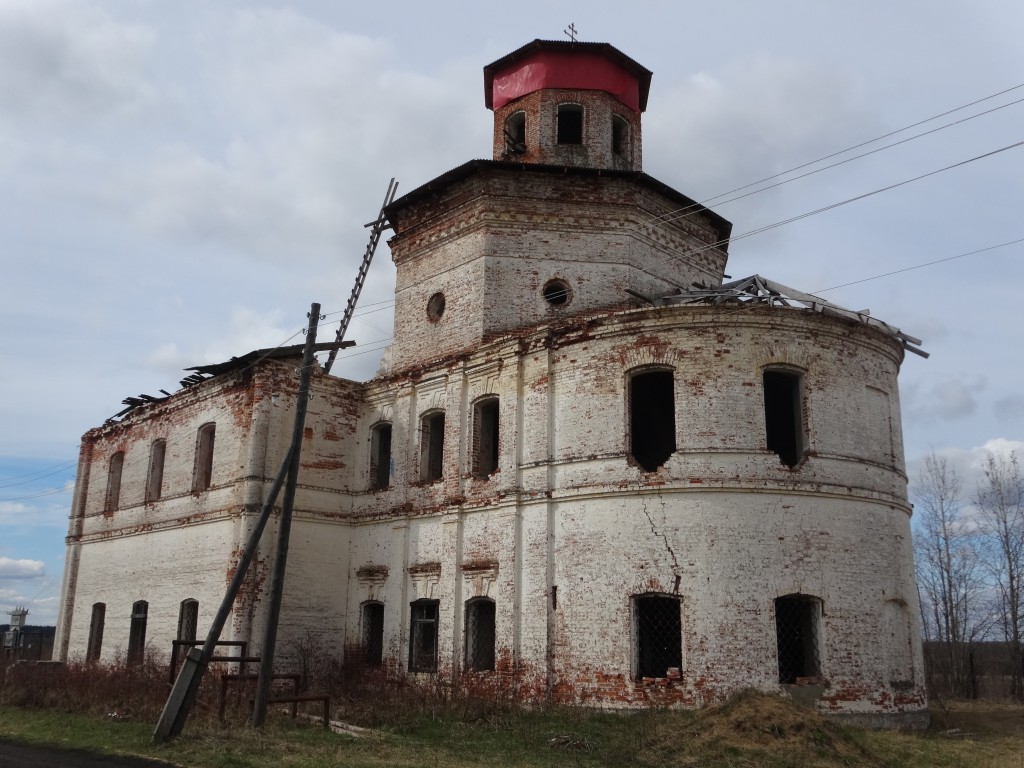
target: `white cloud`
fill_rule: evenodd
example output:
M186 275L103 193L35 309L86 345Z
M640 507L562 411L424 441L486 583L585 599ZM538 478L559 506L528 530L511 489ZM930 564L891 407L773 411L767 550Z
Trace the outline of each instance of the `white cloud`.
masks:
M21 559L17 560L7 557L0 557L0 578L37 578L45 575L45 564L41 561L37 560Z

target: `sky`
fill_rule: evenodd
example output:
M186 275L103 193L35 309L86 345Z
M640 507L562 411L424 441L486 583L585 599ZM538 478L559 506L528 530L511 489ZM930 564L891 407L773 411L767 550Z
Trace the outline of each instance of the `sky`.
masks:
M396 0L387 3L112 0L0 0L0 540L0 624L15 604L29 607L29 624L53 624L56 618L79 437L120 410L123 397L176 389L186 366L222 361L258 348L298 342L312 301L323 305L322 334L331 339L353 284L368 233L392 176L403 194L472 158L490 158L492 117L484 105L482 67L536 38L561 40L570 22L584 41L609 42L654 72L644 127L644 171L734 222L728 274L737 279L754 273L880 318L923 340L931 359L907 355L900 377L906 458L912 479L929 452L945 455L973 488L988 451L1024 453L1024 330L1019 293L1024 278L1024 152L1024 75L1018 34L1024 27L1024 4L1011 0L860 0L852 2L729 0L720 3L521 0L513 4ZM341 354L332 372L357 380L373 377L392 331L394 268L382 243L348 335L358 346ZM845 204L746 237L740 235L839 203Z

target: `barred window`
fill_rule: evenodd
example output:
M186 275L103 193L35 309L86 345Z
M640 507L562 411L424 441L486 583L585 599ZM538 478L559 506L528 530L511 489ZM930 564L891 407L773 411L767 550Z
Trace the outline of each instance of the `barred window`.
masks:
M127 653L127 665L132 666L140 665L144 661L145 653L146 630L148 611L148 603L144 600L140 600L133 603L131 618L129 639Z
M380 423L373 428L371 434L371 455L370 462L371 490L383 490L388 488L390 483L392 455L391 447L392 441L392 427L390 423Z
M629 380L629 439L631 456L645 471L652 472L661 467L676 450L676 435L673 372L669 370L643 370L632 375Z
M86 655L86 660L92 662L100 660L103 639L106 605L103 603L95 603L92 607L91 617Z
M470 671L489 671L495 668L495 602L488 598L474 598L466 602L465 653L465 670Z
M439 601L435 600L421 599L411 603L409 666L410 672L435 672L437 668L438 627Z
M669 668L682 669L682 646L680 601L677 597L656 594L634 596L633 601L633 610L635 645L635 675L637 679L645 677L660 678L668 677Z
M194 599L186 599L180 603L177 633L177 639L185 641L194 641L197 635L198 615L199 602Z
M362 611L362 640L365 663L371 667L381 667L383 658L383 641L384 607L382 603L376 602L368 602L363 604Z
M821 675L820 652L820 630L821 600L813 596L794 594L775 598L775 611L777 638L779 682L785 684L794 684L800 678L817 677Z
M435 412L424 415L421 420L420 450L421 462L420 470L421 480L425 482L433 482L442 478L443 472L443 463L445 416L444 412Z

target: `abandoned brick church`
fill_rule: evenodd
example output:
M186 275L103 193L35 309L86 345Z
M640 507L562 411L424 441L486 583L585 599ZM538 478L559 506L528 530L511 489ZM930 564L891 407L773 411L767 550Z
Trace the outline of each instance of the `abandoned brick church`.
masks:
M346 664L380 667L390 674L540 699L610 706L698 705L746 687L788 692L828 712L882 725L920 723L926 707L897 383L901 360L920 342L876 319L756 276L723 283L731 223L641 171L642 125L652 73L608 44L537 40L484 67L486 105L494 113L493 160L470 160L387 205L391 253L397 267L394 340L375 379L362 383L315 372L302 453L278 651L281 663L304 641ZM136 660L149 649L167 655L172 639L203 637L290 441L300 350L287 348L203 367L192 385L87 432L82 441L56 646L59 657ZM261 638L274 521L225 630L225 640Z

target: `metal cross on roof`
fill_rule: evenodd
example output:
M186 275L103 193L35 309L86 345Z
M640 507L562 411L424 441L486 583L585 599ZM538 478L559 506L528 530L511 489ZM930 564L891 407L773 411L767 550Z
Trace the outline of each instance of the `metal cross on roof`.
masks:
M570 23L567 29L563 30L565 34L569 37L572 42L576 42L578 32L575 27L574 23Z

